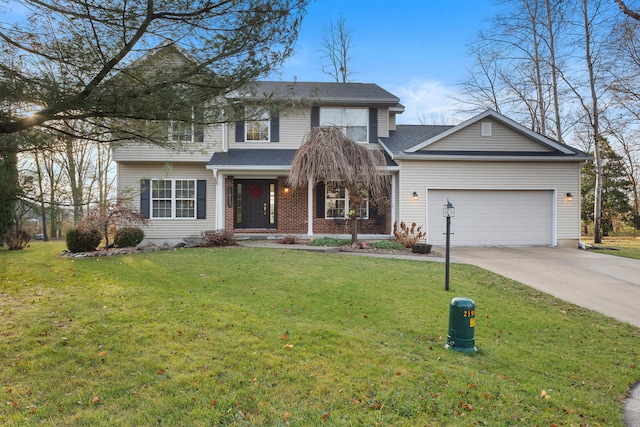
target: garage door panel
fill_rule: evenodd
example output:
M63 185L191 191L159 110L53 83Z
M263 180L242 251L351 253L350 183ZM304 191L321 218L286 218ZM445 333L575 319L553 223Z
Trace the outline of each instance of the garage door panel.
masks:
M449 199L456 209L455 216L452 220L452 245L461 246L509 246L532 245L552 245L553 207L553 191L509 190L429 190L427 207L428 211L428 241L436 245L445 245L446 219L442 217L442 209Z

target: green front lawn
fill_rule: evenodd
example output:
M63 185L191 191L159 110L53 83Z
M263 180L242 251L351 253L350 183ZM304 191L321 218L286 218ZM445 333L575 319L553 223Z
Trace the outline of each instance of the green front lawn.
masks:
M626 236L607 236L602 238L602 243L598 244L594 244L592 237L584 240L587 243L593 245L598 248L597 250L602 253L630 258L640 259L640 237Z
M451 265L451 292L444 291L444 263L313 253L283 249L234 248L226 249L185 249L143 254L74 260L57 256L63 244L35 242L26 251L0 251L0 424L12 426L113 426L117 425L198 426L222 425L519 426L622 426L622 403L629 386L640 379L640 329L558 300L474 266ZM445 349L450 300L457 295L474 299L477 307L475 334L478 353L464 354Z

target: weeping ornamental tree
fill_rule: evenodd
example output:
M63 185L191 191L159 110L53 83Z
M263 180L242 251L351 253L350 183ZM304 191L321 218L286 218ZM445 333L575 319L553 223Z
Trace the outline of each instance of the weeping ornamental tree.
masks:
M346 137L338 127L313 127L294 157L288 179L289 185L294 189L314 185L319 182L341 182L347 191L349 202L349 210L347 215L351 222L351 243L357 242L358 219L358 211L367 198L372 205L380 204L387 200L389 188L389 176L386 172L386 161L382 151L371 149Z

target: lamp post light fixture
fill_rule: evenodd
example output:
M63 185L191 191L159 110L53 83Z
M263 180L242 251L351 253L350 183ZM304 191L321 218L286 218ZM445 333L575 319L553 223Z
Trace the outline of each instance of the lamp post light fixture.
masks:
M451 202L448 199L446 204L443 209L443 215L446 219L446 260L445 283L445 290L448 291L449 289L449 282L450 260L450 231L451 219L455 214L455 209Z

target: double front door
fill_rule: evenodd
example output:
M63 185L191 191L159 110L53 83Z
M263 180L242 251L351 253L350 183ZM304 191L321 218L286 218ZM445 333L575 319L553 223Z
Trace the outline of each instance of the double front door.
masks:
M243 180L234 180L235 203L234 210L234 228L239 229L271 229L277 227L276 220L276 180Z

